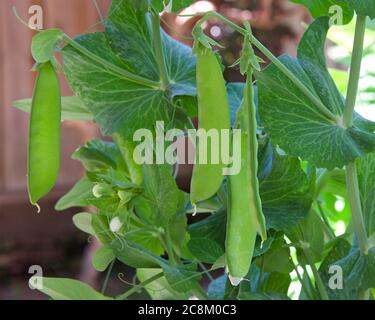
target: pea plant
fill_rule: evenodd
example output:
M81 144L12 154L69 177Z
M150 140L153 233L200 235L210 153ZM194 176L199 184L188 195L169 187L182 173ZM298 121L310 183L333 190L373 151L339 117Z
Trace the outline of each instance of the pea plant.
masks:
M136 279L131 288L118 296L108 297L104 284L102 293L77 280L42 277L40 290L53 299L129 299L141 289L152 299L237 299L245 300L264 299L373 299L375 283L375 124L359 115L355 110L367 20L375 17L375 5L373 0L328 0L319 2L308 0L292 1L305 5L316 19L307 28L299 44L297 56L284 55L276 57L256 39L247 20L238 26L216 12L196 14L200 19L193 30L194 47L190 48L171 38L161 27L161 12L166 9L177 13L194 1L113 0L102 32L84 34L72 40L60 29L38 30L32 41L32 53L38 75L33 99L15 102L19 109L31 111L29 145L28 186L31 203L35 205L54 187L59 171L60 120L95 121L103 135L113 139L90 141L76 150L72 157L82 163L86 174L56 205L57 210L81 207L88 211L76 214L73 219L75 226L101 243L91 262L97 271L110 273L114 264L127 266L136 269ZM175 181L179 166L156 161L140 164L134 155L138 145L133 136L140 129L148 129L155 140L149 147L154 157L154 145L162 143L173 149L174 139L163 141L157 138L158 122L163 121L166 129L175 128L185 133L194 127L192 119L197 116L200 130L225 130L230 133L232 155L240 155L240 170L234 174L224 174L228 164L223 160L194 164L190 195L180 190ZM356 18L356 24L347 94L343 98L328 70L325 54L326 35L332 26L332 6L339 7L343 25ZM220 57L216 50L222 46L202 31L207 20L219 21L243 36L243 50L235 65L246 78L246 83L226 83ZM60 98L58 72L64 74L75 95ZM201 140L198 136L195 159L202 157ZM334 210L338 200L347 204L343 211ZM57 62L56 53L63 57L63 66ZM235 136L240 137L240 148L236 149ZM338 230L338 222L346 227Z

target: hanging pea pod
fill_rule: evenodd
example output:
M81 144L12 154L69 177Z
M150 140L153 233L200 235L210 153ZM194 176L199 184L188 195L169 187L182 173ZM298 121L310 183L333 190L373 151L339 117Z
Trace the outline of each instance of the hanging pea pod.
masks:
M60 138L61 108L61 100L59 79L51 62L47 62L37 66L39 73L37 78L32 101L32 106L29 129L28 166L28 190L31 203L34 205L52 189L56 182L58 177L60 165Z
M197 79L198 101L198 111L199 129L203 129L207 133L211 130L217 130L220 141L222 130L230 130L230 122L229 105L225 82L220 64L215 54L210 47L208 48L197 41L195 48L197 56ZM199 146L200 143L198 135L196 151L196 163L193 170L193 174L191 184L191 192L190 197L193 205L200 201L206 200L214 195L220 187L224 179L223 170L225 166L220 156L217 163L213 163L211 151L212 143L210 139L207 139L207 164L199 163L202 155ZM220 144L214 147L219 148Z
M263 214L259 189L259 184L257 175L258 169L258 143L256 133L257 128L256 115L252 82L252 65L256 60L252 59L247 65L247 77L243 100L241 108L238 114L238 119L237 123L241 130L241 170L239 174L228 176L228 201L229 205L228 210L226 242L226 261L230 279L233 285L238 285L247 274L250 268L252 258L255 244L256 236L259 232L263 241L267 238L265 219Z

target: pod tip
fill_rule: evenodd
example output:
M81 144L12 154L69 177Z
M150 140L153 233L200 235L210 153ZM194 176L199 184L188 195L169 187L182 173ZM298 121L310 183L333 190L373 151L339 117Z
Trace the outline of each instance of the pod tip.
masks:
M244 278L234 277L229 274L229 279L233 287L234 286L238 286L243 280L243 279Z

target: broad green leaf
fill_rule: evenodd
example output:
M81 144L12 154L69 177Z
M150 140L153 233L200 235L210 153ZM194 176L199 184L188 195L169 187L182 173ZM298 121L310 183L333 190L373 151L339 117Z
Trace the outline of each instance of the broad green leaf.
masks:
M207 218L203 220L189 225L188 229L191 239L196 238L205 238L220 244L223 249L225 246L226 219L225 211L219 211L219 212L212 214Z
M154 268L163 265L163 266L167 263L163 263L163 259L160 258L154 254L138 245L122 238L116 237L112 243L111 242L111 247L117 259L123 263L131 267L136 268Z
M65 120L76 120L89 121L93 119L92 115L88 109L77 96L67 96L66 97L62 97L61 102L61 117L62 121ZM32 101L32 99L26 99L22 100L18 100L13 103L14 107L22 111L30 113Z
M289 274L293 269L293 263L290 256L290 251L286 244L285 240L282 237L273 241L271 248L263 255L255 260L256 266L259 268L263 268L264 271L270 273L274 272L283 273Z
M73 153L72 158L81 162L87 171L92 172L104 170L110 167L116 169L117 167L122 168L126 168L124 163L120 152L117 146L113 142L109 142L96 139L88 142L83 146L78 149Z
M167 281L164 276L145 286L144 288L153 300L185 300L189 298L187 294L181 293L176 291L172 289ZM137 269L136 273L137 277L141 283L145 281L159 273L163 271L162 269Z
M92 217L92 224L91 222L93 229L94 229L96 238L104 245L110 245L113 240L119 238L115 234L110 231L109 226L109 219L107 216L100 214L93 214Z
M172 289L181 292L188 292L195 288L198 282L201 278L201 274L196 271L197 265L193 263L192 264L173 266L166 264L162 266L165 276L168 282Z
M84 207L89 205L88 199L93 197L92 193L92 189L94 185L87 177L83 177L74 185L72 189L59 200L55 206L55 209L58 211L67 210L65 209L76 207Z
M184 246L186 246L187 240L189 236L187 233L187 218L185 214L181 214L176 216L174 220L171 222L169 227L172 244L174 249L178 255L182 255L184 250Z
M361 15L368 16L372 19L375 19L375 2L372 0L347 0L349 4L350 7L355 10L358 15Z
M240 300L290 300L290 298L286 295L275 294L261 293L254 293L248 292L242 294L237 298Z
M106 270L110 264L115 258L115 257L111 248L107 246L102 246L97 250L92 258L92 263L95 269L98 271L102 272Z
M170 1L172 4L172 11L175 12L176 12L189 6L195 1L193 0L170 0Z
M42 281L43 286L42 289L37 289L50 297L55 300L112 300L112 298L104 296L86 284L82 282L76 280L70 279L54 278L38 277L34 277L30 279L31 283Z
M373 248L369 251L367 255L361 255L360 251L356 248L353 248L349 254L344 258L338 261L331 264L341 266L343 272L344 280L344 289L348 295L352 296L357 296L360 292L371 288L375 288L375 248Z
M143 165L143 175L145 183L144 186L144 194L136 201L136 208L140 210L139 214L151 224L159 226L167 226L180 209L181 199L185 195L178 188L170 172L169 168L163 165Z
M207 263L213 264L224 254L224 250L221 245L216 242L215 241L205 237L206 238L191 238L188 244L188 248L195 258L202 262Z
M278 230L287 230L290 226L295 224L301 219L307 215L310 209L312 201L312 196L310 190L310 183L305 173L302 169L299 160L294 157L280 155L277 151L273 151L272 170L265 179L260 181L260 194L262 201L262 206L266 219L267 227Z
M37 63L43 63L54 60L53 54L59 42L63 39L64 33L61 29L49 29L47 30L41 31L33 37L31 49L32 55L34 59Z
M304 5L307 9L308 8L314 18L317 18L323 16L328 16L332 17L334 15L338 13L337 9L341 8L343 15L343 24L347 24L352 20L354 12L349 6L346 0L291 0L291 2ZM352 1L358 1L354 0Z
M275 65L271 64L263 71L257 74L259 93L259 107L261 119L266 131L270 134L271 140L274 144L278 144L288 154L298 156L316 166L331 169L344 166L355 159L375 150L375 135L371 132L365 130L358 124L346 129L342 126L333 122L324 115L299 88L294 85ZM324 104L326 108L338 117L342 117L344 105L344 100L335 85L327 70L324 52L325 39L329 27L327 18L323 17L316 20L309 28L302 39L298 49L298 59L283 55L279 59L305 86L312 94Z
M269 295L287 295L291 280L289 273L283 273L273 272L269 273L262 271L253 263L248 274L246 277L246 281L241 282L239 291L238 296L239 300L244 299L246 300L249 294L261 293Z
M370 238L375 232L375 154L373 153L361 158L357 163L359 184L363 213L367 234Z
M322 255L324 247L324 234L323 223L319 216L315 212L311 211L304 219L300 221L295 225L290 228L286 233L287 237L291 240L292 243L296 245L297 252L298 258L299 263L303 265L309 264L307 261L303 251L299 246L307 246L310 251L312 256L313 262L317 262L321 260Z
M130 232L125 235L126 240L130 241L139 245L143 248L158 256L163 254L164 253L164 249L160 242L160 241L157 236L153 233L152 233L147 230L143 230L138 227L137 228L131 229Z
M336 261L338 261L347 256L351 248L351 246L345 239L341 238L336 238L331 242L326 245L325 251L328 251L319 268L319 273L325 286L330 299L338 300L351 298L346 290L338 290L340 289L332 290L330 287L330 281L337 285L337 279L333 279L334 273L334 268L330 271L331 265L334 265Z
M83 212L81 213L75 214L72 219L75 226L80 230L91 235L95 235L95 232L92 226L92 214L90 213Z
M195 60L192 56L190 48L174 40L164 33L162 35L165 57L170 85L169 90L163 91L157 86L150 86L132 81L120 74L114 72L85 56L70 46L65 47L63 51L66 75L71 86L94 115L94 118L105 135L109 135L120 128L124 128L127 136L131 138L136 130L142 128L153 129L156 120L163 120L173 126L173 120L180 121L175 115L182 114L171 102L174 96L189 95L196 95L195 80ZM116 67L159 83L160 76L152 46L151 30L144 13L134 9L129 0L113 0L108 19L106 22L106 32L83 35L76 40L83 47Z
M193 0L151 0L151 3L155 10L159 12L163 11L165 9L169 11L176 12L181 10L189 6L195 1Z

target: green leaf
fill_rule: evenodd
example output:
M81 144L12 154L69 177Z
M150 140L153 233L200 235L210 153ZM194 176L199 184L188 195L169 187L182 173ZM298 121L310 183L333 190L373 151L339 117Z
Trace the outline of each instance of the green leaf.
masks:
M91 235L95 235L95 232L92 226L92 214L90 213L83 212L81 213L75 214L72 219L75 226L80 230Z
M167 226L176 215L180 208L179 207L181 203L180 201L184 194L178 188L175 181L172 176L168 167L163 165L143 165L143 175L145 183L144 186L144 194L140 197L136 203L136 208L141 210L140 215L154 225L161 226ZM140 205L139 201L143 202Z
M94 267L97 271L102 272L106 270L110 264L115 258L115 257L111 248L107 246L102 246L97 250L92 258L92 263Z
M361 15L368 16L372 19L375 19L375 2L372 0L347 0L349 4L350 7L355 10L358 15Z
M351 247L350 243L348 243L345 239L341 238L336 238L331 242L326 245L325 251L328 251L319 268L319 273L322 279L322 281L325 286L330 299L335 300L348 299L352 298L346 290L338 290L340 289L333 290L329 287L330 281L334 273L330 273L330 266L334 264L348 255L350 251Z
M311 211L304 219L300 221L286 232L287 237L291 240L291 242L297 246L297 253L299 263L303 265L308 264L305 257L302 249L298 247L299 246L307 246L310 251L312 255L313 262L317 262L321 260L324 247L324 234L323 223L319 216L315 212Z
M112 298L104 296L86 284L82 282L76 280L70 279L54 278L38 277L34 277L30 279L30 283L40 282L41 280L43 285L42 289L37 288L37 289L50 297L55 300L112 300Z
M180 11L180 10L185 8L191 5L194 1L195 0L170 0L172 3L172 11L175 12Z
M220 244L223 249L225 246L226 219L226 215L225 211L219 211L219 212L212 214L207 218L203 220L189 225L188 229L191 239L196 238L205 238Z
M120 152L117 146L113 142L109 142L96 139L86 143L86 145L78 149L73 153L72 158L81 162L87 171L92 172L101 171L107 169L111 167L115 169L119 167L120 168L125 168L124 162Z
M316 166L331 169L344 166L355 159L375 150L375 135L371 132L363 130L358 124L346 129L342 126L333 122L324 115L299 88L294 85L275 65L271 64L263 71L257 74L259 93L259 108L261 119L266 131L270 134L271 140L274 144L278 144L288 154L298 156ZM344 105L344 100L335 85L327 70L324 52L325 39L329 26L327 17L316 19L306 32L298 48L298 59L283 55L279 59L305 86L312 94L324 104L326 108L338 117L342 117Z
M357 296L360 292L371 288L375 288L375 248L373 248L369 251L367 255L361 255L361 254L358 248L353 248L349 254L344 258L332 264L340 266L343 270L344 282L344 289L349 295L353 296Z
M104 135L109 135L120 128L124 128L124 133L131 139L136 130L141 128L152 129L157 120L162 120L173 125L175 119L176 109L171 102L174 96L189 95L196 95L195 80L195 59L191 54L190 48L174 40L163 32L162 37L168 75L170 82L170 88L166 91L161 90L157 85L154 87L132 81L120 74L115 73L104 66L83 55L71 46L64 47L63 53L66 75L71 86L89 108ZM152 40L150 27L143 12L135 10L128 0L114 0L106 24L106 33L87 34L76 39L79 44L88 50L116 67L159 83L160 76L152 46Z
M206 238L191 238L188 244L188 248L195 258L202 262L212 264L216 262L225 252L221 245L214 241L210 239L205 237Z
M366 228L367 234L370 238L375 232L375 173L375 154L373 153L357 161L358 174L360 193L364 219Z
M272 166L272 170L265 179L260 181L260 194L262 202L262 207L266 218L267 228L272 228L278 230L286 230L308 214L312 203L312 196L310 190L310 183L297 158L288 156L281 155L275 150L273 153Z
M64 33L61 29L49 29L40 32L33 37L32 42L31 50L34 60L38 63L43 63L54 60L53 54L59 42L63 39Z
M158 256L163 254L165 250L164 249L159 240L156 234L149 232L151 231L139 229L139 227L135 228L130 230L129 234L125 234L125 238L129 241L135 243L145 249Z
M143 248L139 245L131 242L122 238L117 237L111 244L111 247L117 259L118 259L123 263L131 267L136 268L153 268L158 267L165 264L162 259L155 255L149 251Z
M153 300L185 300L189 298L187 294L181 293L176 291L172 289L167 281L164 276L145 286L144 288ZM136 273L137 277L141 283L158 274L163 271L161 269L137 269Z
M285 240L282 237L273 241L271 248L262 256L256 259L255 262L258 268L261 268L263 265L263 271L270 273L274 272L283 273L289 274L293 269L293 263L290 256L290 251L286 244Z
M74 185L72 189L59 200L55 206L55 209L58 211L67 210L65 209L76 207L84 207L89 205L88 199L93 197L92 193L92 189L94 185L87 177L83 177Z
M115 239L115 235L110 231L109 226L109 219L107 216L100 214L94 214L93 213L91 222L93 229L94 229L96 238L104 245L109 245Z
M337 13L337 9L330 13L330 8L334 8L332 7L335 6L341 7L343 14L343 24L348 24L352 20L354 12L349 6L346 0L291 0L292 2L303 5L308 8L314 18L317 18L323 16L331 16ZM352 1L358 1L354 0Z
M172 289L181 292L188 292L195 288L198 282L201 278L201 274L196 271L197 265L193 263L192 264L173 266L166 264L162 266L165 276L168 282Z
M290 298L286 295L275 294L259 293L254 293L248 292L241 294L238 298L241 300L290 300Z
M94 118L91 113L78 97L74 96L67 96L61 98L61 121L68 120L75 120L90 121ZM18 100L13 102L14 107L22 111L29 113L31 112L32 99L26 99L22 100Z

